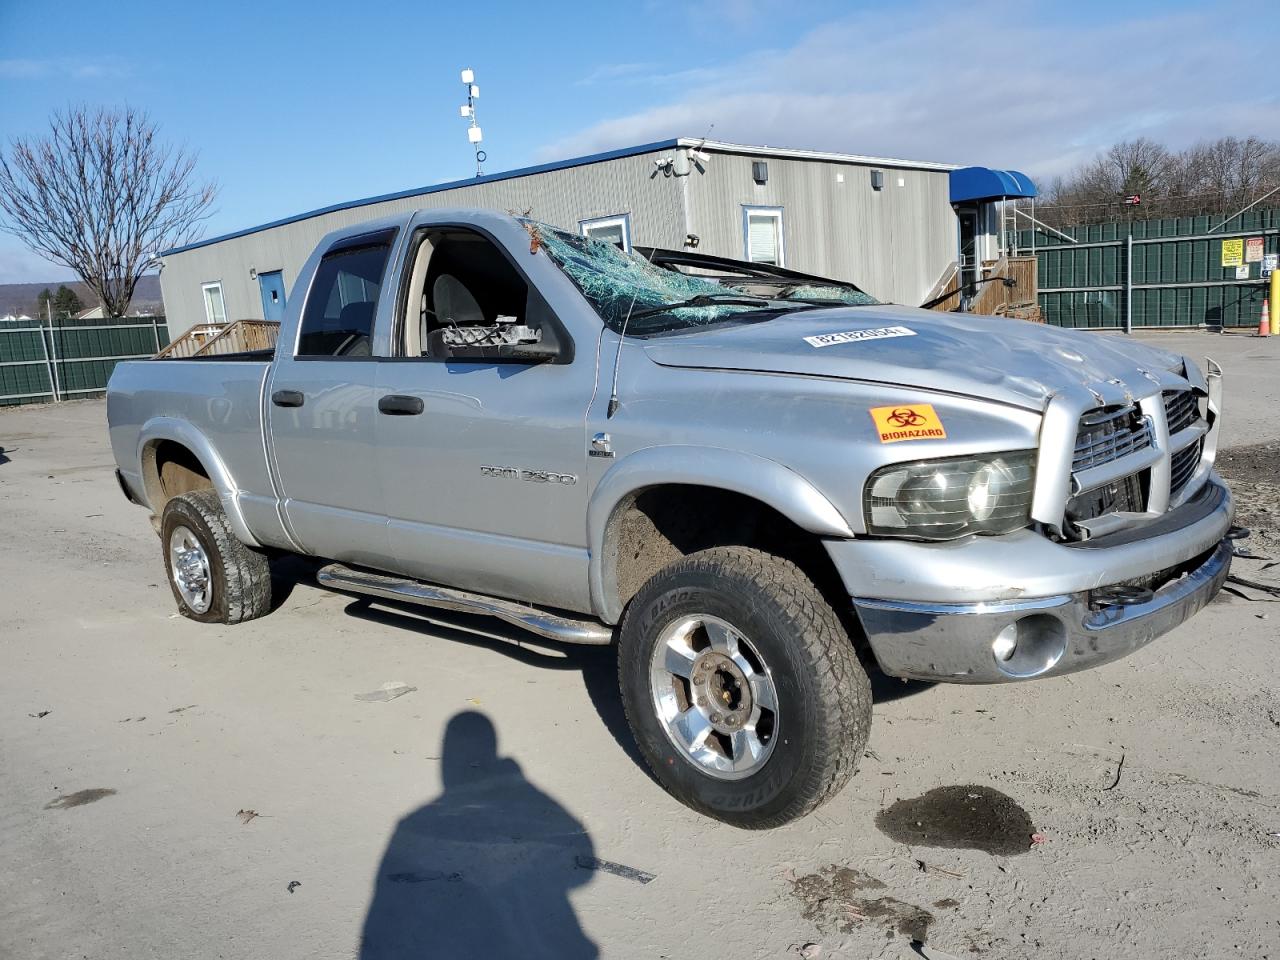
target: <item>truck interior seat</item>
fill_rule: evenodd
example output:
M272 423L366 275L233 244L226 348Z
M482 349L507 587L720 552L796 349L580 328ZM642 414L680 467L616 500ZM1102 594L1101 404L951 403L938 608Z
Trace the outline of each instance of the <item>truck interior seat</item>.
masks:
M351 356L371 356L371 335L375 303L368 301L358 301L344 305L339 316L337 336L343 338L335 351L336 355Z
M487 321L484 312L468 287L460 280L451 274L443 273L436 277L432 289L432 297L435 315L439 324L463 326L482 325Z

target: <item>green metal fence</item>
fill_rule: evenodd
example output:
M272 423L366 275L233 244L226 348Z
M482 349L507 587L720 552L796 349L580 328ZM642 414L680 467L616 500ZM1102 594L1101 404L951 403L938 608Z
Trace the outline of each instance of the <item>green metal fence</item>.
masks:
M1037 255L1040 307L1047 323L1068 327L1123 328L1130 309L1132 327L1176 327L1193 326L1256 327L1267 285L1263 273L1264 260L1244 261L1248 276L1237 277L1236 266L1223 266L1223 241L1243 241L1248 251L1257 252L1259 247L1248 240L1261 241L1262 256L1280 254L1280 209L1267 209L1236 216L1223 227L1220 217L1171 218L1133 221L1130 244L1128 222L1122 221L1065 230L1069 240L1041 231L1020 230L1016 239L1020 253Z
M0 322L0 406L89 398L103 393L115 364L121 360L149 358L170 342L165 317L132 317L111 319L55 321L51 324L33 320Z

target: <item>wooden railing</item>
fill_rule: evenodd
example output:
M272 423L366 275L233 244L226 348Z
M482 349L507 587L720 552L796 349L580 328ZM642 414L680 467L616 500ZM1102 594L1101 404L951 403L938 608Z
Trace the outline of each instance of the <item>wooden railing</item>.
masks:
M981 285L971 303L970 312L989 315L1003 315L1041 321L1038 300L1037 257L1007 257L1001 258L988 268L984 268L984 276L997 278Z
M197 325L170 344L156 355L156 359L177 359L204 356L232 354L256 350L274 349L279 331L279 323L259 320L239 320L225 325L209 324Z
M944 269L940 278L923 300L922 304L929 304L928 309L943 311L954 311L958 306L960 301L959 292L960 275L958 264L954 261Z

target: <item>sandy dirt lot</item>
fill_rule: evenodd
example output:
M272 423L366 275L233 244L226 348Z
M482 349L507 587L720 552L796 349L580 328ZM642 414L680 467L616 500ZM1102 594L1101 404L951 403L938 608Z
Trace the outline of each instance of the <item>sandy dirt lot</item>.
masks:
M857 778L832 802L802 822L768 833L744 833L696 816L666 796L639 766L618 707L611 650L546 648L489 621L368 604L313 587L306 563L285 564L282 580L296 582L271 617L236 627L202 626L177 617L147 515L122 499L112 476L101 401L0 412L0 954L13 960L362 957L735 958L814 956L852 958L925 956L1016 958L1280 958L1280 698L1280 605L1257 590L1223 595L1191 622L1127 660L1070 678L996 687L932 686L879 679L872 737ZM1249 576L1279 578L1277 472L1280 342L1202 334L1159 337L1160 343L1220 360L1229 372L1223 467L1240 473L1241 513L1262 535L1247 543ZM388 702L355 699L396 680L417 689Z

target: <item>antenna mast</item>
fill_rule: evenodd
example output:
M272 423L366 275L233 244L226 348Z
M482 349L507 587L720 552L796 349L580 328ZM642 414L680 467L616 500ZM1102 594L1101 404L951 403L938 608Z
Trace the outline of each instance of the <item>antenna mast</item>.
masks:
M474 72L470 67L462 70L460 76L467 93L467 102L460 107L460 117L470 120L467 132L468 141L473 145L475 152L477 178L483 176L482 165L487 158L486 152L480 146L483 138L482 130L477 121L475 101L480 95L479 86L474 83L475 77Z

